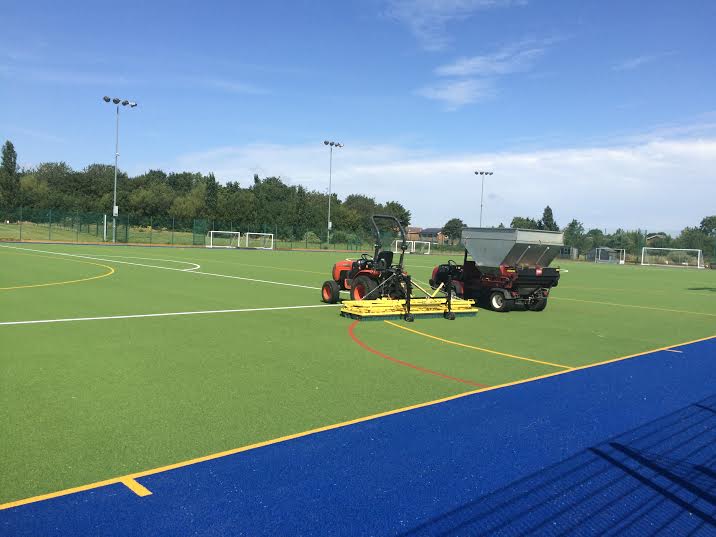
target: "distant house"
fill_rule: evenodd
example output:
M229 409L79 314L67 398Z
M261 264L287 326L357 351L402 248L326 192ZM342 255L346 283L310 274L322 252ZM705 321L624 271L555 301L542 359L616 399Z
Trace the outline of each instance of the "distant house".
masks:
M446 239L445 235L442 233L441 228L426 228L421 230L419 234L420 238L419 240L424 241L430 242L434 244L441 244L445 243Z
M422 228L414 226L408 226L406 230L407 240L415 241L416 240L421 240L420 235Z
M570 246L562 246L558 255L559 258L564 259L570 259L574 260L578 259L578 249L574 247Z

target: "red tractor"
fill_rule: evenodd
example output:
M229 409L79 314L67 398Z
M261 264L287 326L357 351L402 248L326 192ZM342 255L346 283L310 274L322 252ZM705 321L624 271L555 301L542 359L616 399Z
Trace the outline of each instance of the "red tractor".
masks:
M366 300L382 298L403 299L409 295L410 283L410 278L403 269L404 256L407 248L404 228L395 217L384 215L373 215L371 219L375 236L375 250L372 257L367 254L362 254L359 260L348 260L338 261L332 268L332 279L325 282L322 287L322 301L329 303L337 303L340 299L340 290L349 291L351 300ZM402 240L400 257L397 264L393 264L395 254L389 250L383 250L382 246L380 226L386 230L399 232Z

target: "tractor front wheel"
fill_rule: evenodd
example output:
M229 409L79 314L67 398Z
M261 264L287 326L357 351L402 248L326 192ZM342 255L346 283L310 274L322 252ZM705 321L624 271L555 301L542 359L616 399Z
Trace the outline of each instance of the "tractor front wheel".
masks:
M323 302L331 304L334 304L338 302L340 298L340 288L337 282L332 280L328 280L323 284L321 292Z
M369 299L375 299L379 298L375 292L374 292L378 284L373 280L365 276L360 276L354 280L351 287L350 294L351 300L362 300L367 297Z

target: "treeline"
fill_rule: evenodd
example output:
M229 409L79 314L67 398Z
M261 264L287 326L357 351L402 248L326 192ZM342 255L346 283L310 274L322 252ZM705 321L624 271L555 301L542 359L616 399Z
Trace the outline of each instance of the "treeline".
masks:
M328 197L325 193L309 190L299 185L288 185L279 177L260 178L256 174L245 186L234 180L221 185L213 175L187 172L167 173L161 170L151 170L141 175L130 177L124 172L118 173L117 196L120 214L141 218L154 217L169 217L183 220L204 219L211 221L232 222L235 228L255 231L280 229L284 235L296 235L288 238L301 238L307 231L326 237ZM0 169L0 209L32 208L36 210L49 209L70 212L112 214L114 166L93 163L82 170L74 170L64 162L41 164L34 168L18 170L15 149L9 141L2 148L2 165ZM337 234L354 234L359 237L370 233L369 216L378 213L395 215L405 227L410 224L411 214L399 201L381 202L362 194L351 194L343 200L333 193L331 200L331 219Z
M597 247L606 247L625 250L635 255L645 246L661 248L686 248L701 249L706 256L710 257L714 255L716 236L716 216L703 217L698 226L685 228L675 237L660 231L636 230L628 231L621 228L610 234L595 228L586 230L582 222L574 219L562 229L564 233L564 244L578 249L580 256ZM511 222L511 226L526 229L541 229L557 231L561 230L554 218L552 209L548 206L544 210L542 218L538 219L527 217L514 217Z
M534 229L564 232L564 244L578 249L580 256L599 246L625 250L632 255L638 255L642 247L646 246L660 248L680 248L701 249L707 258L716 258L716 215L704 217L698 226L684 228L676 238L660 231L635 230L630 232L621 228L610 234L596 228L585 230L583 223L574 219L562 229L556 221L551 206L546 206L541 218L515 216L510 223L510 228ZM450 243L457 243L466 224L459 218L452 218L442 227L442 232ZM504 228L502 223L497 227Z

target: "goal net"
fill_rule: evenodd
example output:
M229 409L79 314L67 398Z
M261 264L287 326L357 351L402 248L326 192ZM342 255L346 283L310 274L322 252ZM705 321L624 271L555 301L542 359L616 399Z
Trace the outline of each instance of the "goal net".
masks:
M431 243L426 241L405 241L407 246L405 253L430 254ZM392 251L395 253L400 253L401 249L400 251L402 241L395 239L392 244Z
M240 244L240 232L226 231L209 231L206 236L205 245L208 248L238 248Z
M411 253L424 254L430 254L431 248L431 243L426 241L412 241L413 245L413 249L412 249Z
M702 250L698 249L680 249L664 248L642 247L641 265L653 265L675 267L681 267L704 268L704 263Z
M625 264L626 256L626 249L618 249L603 247L599 247L595 249L594 263L600 263Z
M264 249L274 249L274 235L269 233L244 233L245 241L245 248Z

